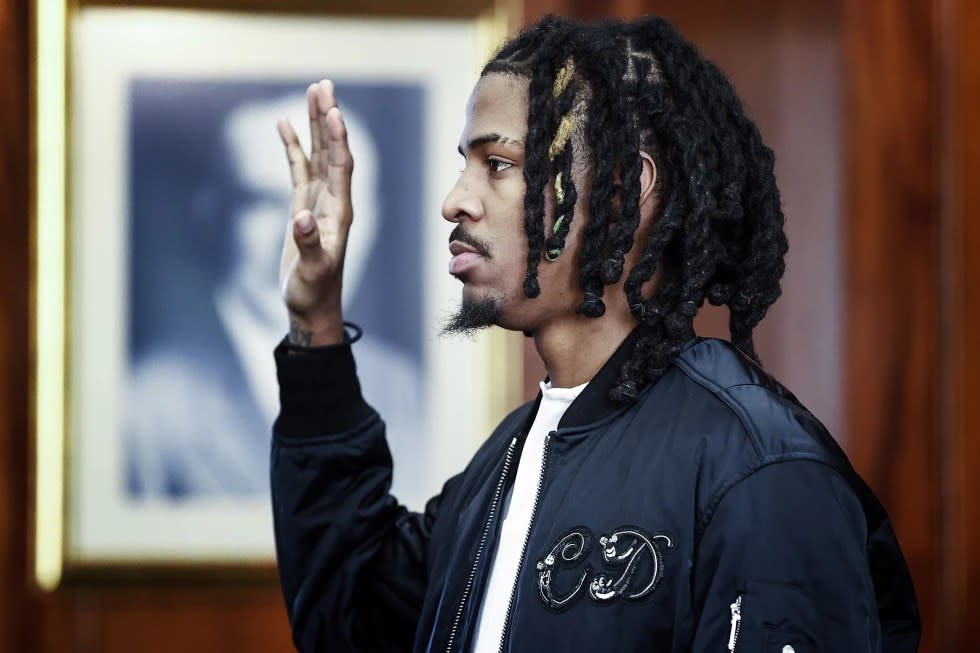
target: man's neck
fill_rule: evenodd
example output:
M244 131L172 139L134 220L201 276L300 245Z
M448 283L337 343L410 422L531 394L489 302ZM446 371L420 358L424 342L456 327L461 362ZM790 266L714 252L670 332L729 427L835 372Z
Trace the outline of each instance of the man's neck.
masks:
M570 388L586 383L592 379L636 326L636 322L603 318L594 319L576 315L575 319L551 324L536 330L533 335L536 348L544 363L553 387Z

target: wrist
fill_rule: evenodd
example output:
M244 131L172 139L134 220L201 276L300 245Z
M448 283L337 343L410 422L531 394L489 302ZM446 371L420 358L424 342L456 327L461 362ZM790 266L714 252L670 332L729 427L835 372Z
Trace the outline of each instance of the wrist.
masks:
M342 316L339 311L334 315L318 316L314 317L297 314L293 312L289 312L289 340L290 344L302 347L319 347L335 345L345 342L345 334Z

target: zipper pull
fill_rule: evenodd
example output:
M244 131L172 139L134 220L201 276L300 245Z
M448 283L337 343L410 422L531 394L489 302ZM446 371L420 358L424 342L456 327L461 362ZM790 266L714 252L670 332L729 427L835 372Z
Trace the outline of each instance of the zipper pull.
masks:
M734 653L739 631L741 616L741 609L742 597L738 596L735 603L730 605L731 613L731 626L728 646L728 650L733 653Z

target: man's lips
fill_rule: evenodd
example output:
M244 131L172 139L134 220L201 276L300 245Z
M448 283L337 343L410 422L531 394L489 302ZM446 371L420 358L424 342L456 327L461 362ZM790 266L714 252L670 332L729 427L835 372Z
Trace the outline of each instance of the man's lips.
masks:
M465 253L481 254L475 247L457 240L455 240L449 243L449 250L454 257Z
M449 273L455 275L459 275L478 264L485 257L473 247L465 243L458 241L452 241L449 246L452 257L449 262L448 269Z

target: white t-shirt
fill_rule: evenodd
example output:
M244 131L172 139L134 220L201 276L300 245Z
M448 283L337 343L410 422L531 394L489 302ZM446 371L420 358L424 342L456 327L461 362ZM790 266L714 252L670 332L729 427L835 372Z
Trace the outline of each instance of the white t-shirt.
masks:
M536 416L527 436L518 465L515 482L505 501L501 531L478 618L474 653L497 653L504 630L508 606L519 571L524 545L531 523L542 468L545 444L548 434L556 429L561 418L569 406L588 384L584 384L571 388L552 388L550 383L541 382L542 397Z

